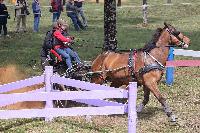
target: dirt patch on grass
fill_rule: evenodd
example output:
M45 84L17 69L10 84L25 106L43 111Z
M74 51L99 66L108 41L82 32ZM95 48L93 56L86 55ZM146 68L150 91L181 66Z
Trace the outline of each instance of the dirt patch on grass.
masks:
M18 71L16 66L14 65L9 65L6 67L0 68L0 84L4 84L16 81L24 78L25 76L23 73Z
M4 84L14 82L20 80L25 79L25 75L24 73L19 71L15 65L9 65L6 67L0 68L0 84ZM20 102L10 105L8 105L2 108L11 109L20 109L37 108L44 108L45 103L43 102L32 101L30 102L24 101L26 102ZM40 84L31 86L23 88L22 88L15 90L7 92L6 93L6 94L15 93L21 93L30 91L38 89L44 86L43 84Z

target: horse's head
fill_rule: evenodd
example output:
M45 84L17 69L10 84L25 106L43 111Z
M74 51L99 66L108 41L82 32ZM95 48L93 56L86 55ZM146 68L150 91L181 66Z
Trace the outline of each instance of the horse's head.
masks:
M182 47L183 48L188 48L188 47L190 44L190 39L186 36L182 34L184 33L182 33L172 26L166 23L164 23L165 27L164 26L165 32L166 30L169 34L170 38L170 44Z

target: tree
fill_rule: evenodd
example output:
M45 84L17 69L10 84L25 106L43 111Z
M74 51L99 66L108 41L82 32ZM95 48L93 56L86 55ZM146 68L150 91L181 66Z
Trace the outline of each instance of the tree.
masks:
M111 51L115 51L117 47L117 39L116 32L117 34L116 25L116 0L105 0L104 3L104 45L103 47L104 51L110 50Z

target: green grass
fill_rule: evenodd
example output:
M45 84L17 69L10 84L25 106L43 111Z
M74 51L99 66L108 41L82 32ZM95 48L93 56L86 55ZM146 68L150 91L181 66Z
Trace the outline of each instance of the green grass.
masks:
M165 2L158 0L152 0L147 3L154 6L148 8L149 23L147 27L142 27L142 19L141 8L135 7L117 8L117 31L118 45L119 49L141 48L150 38L157 27L163 27L163 22L165 21L170 23L191 38L192 43L189 49L196 50L200 50L200 32L199 28L200 18L200 0L181 0L171 1L176 5L172 6L158 6L159 4L163 4ZM154 132L163 133L196 133L200 131L200 93L199 89L200 83L200 72L199 67L193 68L192 67L188 68L176 68L175 81L173 86L169 87L162 83L160 84L161 92L167 99L170 106L178 117L178 124L173 126L168 121L157 100L151 95L150 102L140 115L138 115L138 120L137 129L138 133L156 133ZM39 53L46 31L50 29L51 25L51 15L48 11L48 8L42 8L43 17L41 18L40 31L39 33L32 33L33 19L32 13L27 20L28 33L14 34L15 24L13 20L13 7L8 7L12 18L8 22L8 28L11 38L0 38L0 63L1 61L0 67L12 64L17 65L20 70L26 73L27 77L34 75L38 75L41 73L41 69L32 70L29 65L29 62L33 59L39 63L40 59ZM84 117L74 117L58 118L52 122L46 123L42 120L37 119L31 120L26 119L16 120L0 120L0 132L26 132L55 133L59 132L62 133L66 132L71 133L123 133L127 132L127 115L119 115L109 117L103 116L95 116L92 123L87 123L84 119ZM72 23L64 12L61 17L67 20L70 24L70 34L76 37L77 41L74 47L78 52L80 56L83 60L91 60L95 58L97 54L101 52L101 49L96 49L95 46L102 46L104 38L103 27L103 4L86 3L85 8L85 12L88 19L89 26L87 31L75 32ZM128 1L127 5L141 5L141 0L136 0L134 1ZM139 88L138 101L139 103L143 98L141 88ZM194 2L197 4L190 5L179 5L183 2ZM42 5L48 5L44 0ZM179 59L183 59L183 57L178 57ZM79 45L83 45L80 48Z

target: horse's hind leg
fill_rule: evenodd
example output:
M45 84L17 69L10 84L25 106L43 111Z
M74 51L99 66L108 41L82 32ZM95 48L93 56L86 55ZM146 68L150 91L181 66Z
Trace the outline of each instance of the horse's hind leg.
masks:
M137 106L137 112L140 113L143 109L144 107L149 101L150 90L145 86L143 88L144 94L144 98L142 102L138 105Z
M150 90L158 100L160 102L164 109L164 111L168 117L169 117L171 122L176 122L176 118L175 116L170 109L167 103L165 98L163 97L158 89L157 82L150 80L148 80L145 84Z

